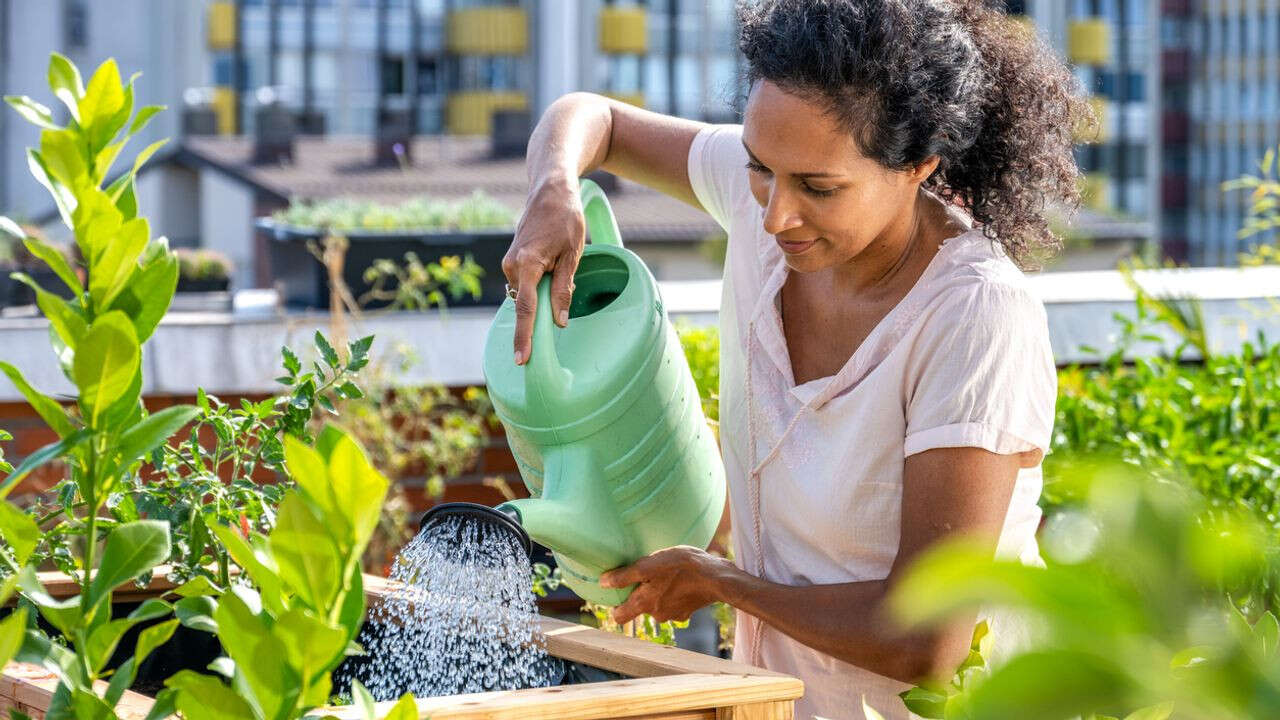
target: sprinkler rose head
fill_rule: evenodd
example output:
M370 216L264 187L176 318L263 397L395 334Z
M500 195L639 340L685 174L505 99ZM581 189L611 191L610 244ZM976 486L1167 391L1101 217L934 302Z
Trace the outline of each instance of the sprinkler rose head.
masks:
M497 509L480 504L467 502L451 502L433 506L422 517L419 528L420 532L432 524L448 517L465 516L504 528L515 534L527 555L532 555L532 545L530 537L519 522L519 516L513 510Z

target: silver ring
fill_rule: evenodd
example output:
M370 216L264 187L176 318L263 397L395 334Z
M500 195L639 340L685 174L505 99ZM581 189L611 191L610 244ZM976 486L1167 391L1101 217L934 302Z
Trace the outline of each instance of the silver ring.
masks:
M505 292L507 297L513 300L517 300L518 290L514 288L508 283L505 286Z

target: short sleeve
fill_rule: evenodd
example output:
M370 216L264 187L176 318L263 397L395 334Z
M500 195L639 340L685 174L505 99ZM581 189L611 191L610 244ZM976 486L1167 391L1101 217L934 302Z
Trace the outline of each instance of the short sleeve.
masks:
M979 447L998 454L1013 454L1035 449L1047 452L1050 443L1057 389L1057 380L1043 304L1024 288L1000 283L985 283L951 290L934 307L913 344L906 377L906 456L941 447Z
M700 131L695 137L691 145L688 161L688 176L695 195L704 209L727 231L736 202L750 193L748 176L745 168L748 158L741 141L742 129L741 125L712 125Z

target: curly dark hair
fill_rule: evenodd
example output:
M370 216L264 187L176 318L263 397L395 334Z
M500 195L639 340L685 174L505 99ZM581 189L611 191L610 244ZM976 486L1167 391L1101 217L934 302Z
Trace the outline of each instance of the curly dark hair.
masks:
M923 186L966 210L1022 269L1035 268L1062 246L1046 220L1046 205L1073 210L1079 206L1078 171L1073 152L1073 131L1079 122L1095 122L1072 74L1037 35L982 0L766 0L739 3L740 47L748 63L747 79L751 85L762 79L825 106L828 113L851 132L863 154L894 170L907 170L936 155L941 162Z

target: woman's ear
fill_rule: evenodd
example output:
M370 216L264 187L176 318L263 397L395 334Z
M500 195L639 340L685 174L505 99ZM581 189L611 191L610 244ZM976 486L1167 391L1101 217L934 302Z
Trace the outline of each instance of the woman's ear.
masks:
M938 166L940 162L940 158L936 155L931 155L909 172L909 179L916 184L921 184L931 176Z

